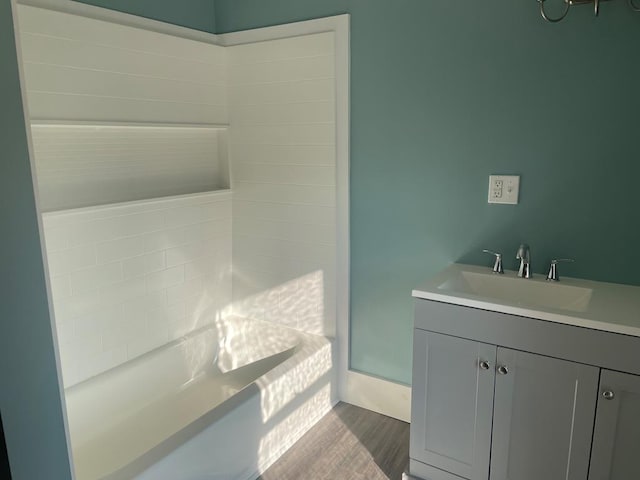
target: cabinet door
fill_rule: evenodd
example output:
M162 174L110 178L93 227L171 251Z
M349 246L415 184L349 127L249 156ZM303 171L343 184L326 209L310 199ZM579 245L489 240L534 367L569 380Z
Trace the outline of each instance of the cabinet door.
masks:
M491 480L583 480L587 478L598 385L599 368L513 350L498 348L491 463Z
M619 480L640 479L640 377L633 375L603 370L600 383L600 393L598 401L589 480Z
M495 346L415 329L414 334L414 349L411 432L410 439L410 458L464 478L475 480L486 480L488 476L491 436L491 426L496 350Z

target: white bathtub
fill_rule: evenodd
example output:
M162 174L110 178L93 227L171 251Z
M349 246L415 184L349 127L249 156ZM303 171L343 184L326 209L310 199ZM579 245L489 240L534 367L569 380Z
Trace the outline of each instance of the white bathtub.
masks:
M327 338L303 333L271 323L235 318L230 318L66 390L66 397L71 443L77 480L103 479L178 480L246 480L255 478L269 466L332 407L336 397L331 343Z

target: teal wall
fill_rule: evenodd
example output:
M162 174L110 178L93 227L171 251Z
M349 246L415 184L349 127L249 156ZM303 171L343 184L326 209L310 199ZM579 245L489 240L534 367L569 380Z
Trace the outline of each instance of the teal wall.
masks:
M455 261L491 265L491 260L479 252L484 247L504 252L507 268L515 268L515 252L521 240L531 244L534 271L542 273L552 257L575 257L576 264L561 266L564 275L640 285L640 259L635 251L640 243L640 220L637 182L640 178L640 14L633 14L623 0L601 4L601 17L594 19L591 7L575 7L566 21L555 26L541 21L536 0L500 1L458 0L216 0L217 33L347 13L351 13L351 141L351 356L352 368L402 382L410 383L412 305L409 291L434 272ZM488 175L493 173L522 175L521 202L518 206L487 206Z
M214 0L88 0L74 0L80 2L156 20L212 33L215 31L215 23Z
M0 224L1 234L0 263L0 389L0 409L11 468L14 480L52 479L63 480L71 478L63 421L61 400L56 368L43 265L19 82L10 0L0 0L0 116L0 143L2 147L0 167Z

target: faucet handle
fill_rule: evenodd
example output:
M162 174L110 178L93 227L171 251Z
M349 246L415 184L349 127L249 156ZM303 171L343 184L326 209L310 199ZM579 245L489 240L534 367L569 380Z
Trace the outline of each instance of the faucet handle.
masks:
M529 260L530 256L530 248L528 244L524 243L520 245L516 254L516 259L520 260L524 259Z
M502 274L504 273L502 261L502 254L500 253L494 252L490 250L485 249L484 248L483 253L487 253L495 256L495 262L493 268L493 272L496 273Z
M551 262L550 268L547 276L547 280L552 281L559 281L559 276L557 270L557 264L561 262L568 262L572 263L575 261L572 259L567 258L565 259L553 259Z
M531 267L531 253L529 245L523 242L519 247L515 259L520 260L520 264L517 275L518 277L528 279L532 278Z

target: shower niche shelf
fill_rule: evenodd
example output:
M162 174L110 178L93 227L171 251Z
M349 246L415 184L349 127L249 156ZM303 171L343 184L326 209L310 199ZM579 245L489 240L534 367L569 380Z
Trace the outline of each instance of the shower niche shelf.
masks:
M227 125L85 121L33 120L31 126L37 181L42 211L54 211L228 189L230 185L227 143Z

